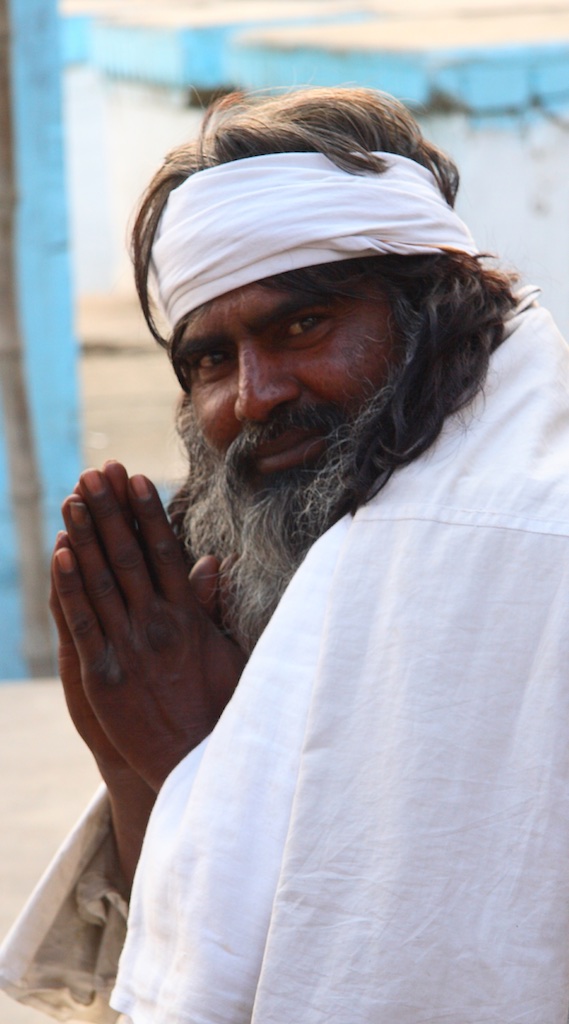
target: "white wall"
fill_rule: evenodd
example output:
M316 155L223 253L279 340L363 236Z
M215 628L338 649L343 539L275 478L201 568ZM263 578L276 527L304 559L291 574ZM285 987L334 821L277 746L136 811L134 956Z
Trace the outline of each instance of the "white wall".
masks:
M80 66L67 69L65 79L66 148L70 204L71 238L76 294L132 290L132 274L128 250L128 231L136 205L143 191L168 150L195 135L201 118L200 112L186 106L181 92L106 79L89 67Z
M526 282L534 283L542 287L542 303L551 310L564 334L569 340L569 189L568 185L569 149L569 123L540 116L528 123L498 127L473 127L464 114L424 120L424 133L449 153L456 161L462 175L457 210L469 226L480 248L499 255L505 264L518 269Z

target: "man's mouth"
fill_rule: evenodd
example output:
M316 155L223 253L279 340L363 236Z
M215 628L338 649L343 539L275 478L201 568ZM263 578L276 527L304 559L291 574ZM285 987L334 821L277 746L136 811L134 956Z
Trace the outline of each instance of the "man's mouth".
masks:
M326 445L326 439L320 431L297 427L286 430L276 438L260 443L250 455L251 462L259 474L264 475L287 470L302 465L314 463L322 453Z

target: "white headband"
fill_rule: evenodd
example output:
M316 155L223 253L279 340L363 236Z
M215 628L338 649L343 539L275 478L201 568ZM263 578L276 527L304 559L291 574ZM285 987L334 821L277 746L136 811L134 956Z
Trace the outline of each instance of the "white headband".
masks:
M151 255L160 303L172 327L184 315L212 299L237 288L286 271L352 258L392 253L404 255L434 253L443 250L478 253L469 230L443 198L431 172L408 158L391 154L377 153L389 165L384 173L351 174L343 170L319 153L281 153L238 160L196 173L171 192L162 215Z

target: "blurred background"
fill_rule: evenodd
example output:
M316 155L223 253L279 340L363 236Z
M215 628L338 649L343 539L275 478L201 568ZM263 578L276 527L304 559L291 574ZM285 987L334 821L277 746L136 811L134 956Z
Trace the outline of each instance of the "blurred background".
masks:
M59 522L59 507L83 467L114 457L154 479L166 497L182 469L172 423L178 387L162 352L152 343L136 307L128 251L128 229L138 197L168 149L195 134L203 109L213 96L234 88L277 89L305 85L355 84L386 90L403 100L417 116L427 134L455 157L463 178L457 206L483 250L496 254L543 290L543 300L569 338L569 0L58 0L0 0L0 415L0 711L4 727L0 754L1 790L0 873L5 896L0 907L2 933L95 782L95 772L66 719L57 685L43 678L55 675L53 639L46 612L47 560ZM6 1024L40 1020L36 1013L11 1004L1 996L0 1019Z
M3 285L2 398L4 443L0 447L0 679L50 675L54 670L52 640L45 610L45 560L59 523L59 505L84 465L100 465L108 456L124 460L130 472L149 473L167 495L181 469L171 422L177 389L166 361L149 340L134 301L127 238L135 202L167 150L195 133L203 108L215 94L235 88L278 89L307 84L358 84L390 91L412 107L428 135L454 156L463 176L458 206L483 250L494 253L543 288L543 300L569 335L569 291L565 285L569 260L569 0L160 0L0 0L4 8L3 191L4 245L11 244L14 273ZM12 311L6 296L15 293Z

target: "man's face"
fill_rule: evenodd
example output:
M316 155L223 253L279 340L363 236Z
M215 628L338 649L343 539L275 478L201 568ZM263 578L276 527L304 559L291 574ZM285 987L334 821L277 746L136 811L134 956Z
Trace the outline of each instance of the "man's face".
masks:
M189 470L185 488L184 541L192 560L209 553L230 566L224 572L227 601L224 624L245 650L251 650L277 605L287 583L311 545L349 508L349 485L363 441L388 397L389 387L383 388L396 357L388 303L358 282L358 298L326 294L321 296L253 284L216 299L193 314L174 354L174 362L189 394L180 407L178 426L187 450Z
M261 481L271 474L316 462L326 446L327 428L302 417L312 410L333 408L349 419L357 413L364 402L384 384L394 355L394 345L388 301L369 289L359 298L274 289L255 283L223 295L197 310L192 316L176 353L176 363L190 390L195 419L208 445L223 455L247 425L269 425L268 433L258 432L259 439L250 458L254 473ZM276 429L281 414L288 413L282 429Z

